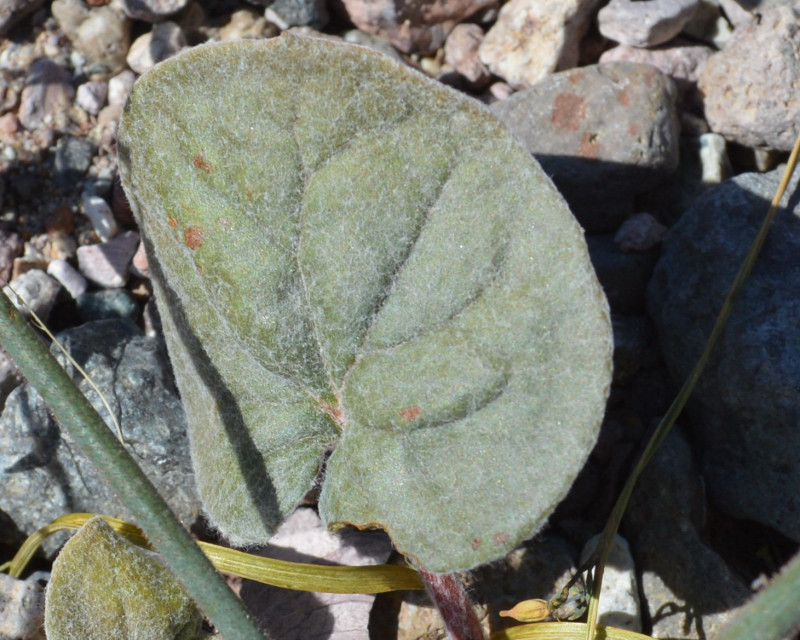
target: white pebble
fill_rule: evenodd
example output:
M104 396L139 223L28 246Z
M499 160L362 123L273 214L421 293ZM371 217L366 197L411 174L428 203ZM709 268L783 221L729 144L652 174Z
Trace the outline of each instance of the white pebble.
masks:
M600 595L597 620L600 624L617 627L630 631L641 632L641 606L634 562L629 545L625 539L616 534L609 558L604 571L604 577ZM600 539L600 533L589 540L584 547L581 558L581 564L585 562L594 551Z
M129 70L125 70L114 76L109 80L108 87L108 105L114 107L124 107L128 97L133 87L136 78L134 72Z
M705 133L700 136L700 156L702 168L702 180L703 184L719 184L731 175L731 168L727 155L725 138L719 134L715 133Z
M4 573L0 573L0 629L0 638L23 638L27 640L43 640L45 636L43 631L44 619L44 589L34 580L20 580Z
M76 298L85 292L88 285L87 281L74 267L64 260L57 259L50 262L47 269L48 274L60 282L73 298Z
M104 82L87 82L79 86L76 93L76 101L79 106L92 115L97 115L105 104L108 91L108 83Z
M101 240L108 241L115 237L119 233L119 228L112 212L111 208L103 198L95 195L84 194L82 198L82 204L85 215L88 217Z

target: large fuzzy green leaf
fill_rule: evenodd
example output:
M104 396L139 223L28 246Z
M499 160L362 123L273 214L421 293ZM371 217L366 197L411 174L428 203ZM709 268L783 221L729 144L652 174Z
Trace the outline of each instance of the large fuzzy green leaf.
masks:
M100 516L88 521L66 544L55 561L46 594L45 619L46 634L49 640L76 640L189 640L198 637L203 619L192 600L157 554L135 546L116 533Z
M437 573L466 568L497 558L537 531L568 489L594 443L610 383L611 334L606 303L590 264L581 230L541 169L482 106L369 49L286 35L271 41L245 41L197 47L160 65L138 81L123 118L119 143L122 180L147 243L169 348L190 423L192 451L200 491L210 518L235 544L261 543L311 487L329 452L319 509L326 522L385 527L399 548Z

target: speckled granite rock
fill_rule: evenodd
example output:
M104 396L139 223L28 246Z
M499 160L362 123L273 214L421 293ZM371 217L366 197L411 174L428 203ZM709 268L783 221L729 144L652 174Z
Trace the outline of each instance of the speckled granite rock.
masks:
M703 472L710 500L731 516L761 522L800 542L800 415L800 327L797 320L800 315L800 207L795 196L787 209L779 210L759 258L737 302L722 337L711 357L689 405L695 434L704 447ZM666 361L676 381L684 381L701 352L723 300L769 206L781 176L778 170L765 174L743 174L705 192L670 231L663 244L662 254L648 289L648 309L655 322ZM796 176L787 192L794 193L799 180Z
M587 29L598 0L512 0L502 7L497 22L488 32L479 49L480 60L512 86L532 86L554 71L570 69L578 64L580 41Z
M796 88L800 82L800 66L797 61L797 52L800 47L800 8L784 6L763 13L760 22L736 30L732 39L724 50L715 54L707 61L698 84L705 96L705 113L712 130L742 145L767 148L790 151L800 130L800 103L797 99Z

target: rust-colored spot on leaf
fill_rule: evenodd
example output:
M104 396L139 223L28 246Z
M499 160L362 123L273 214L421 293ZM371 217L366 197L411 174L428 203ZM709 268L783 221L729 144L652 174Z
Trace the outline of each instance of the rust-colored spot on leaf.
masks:
M412 406L401 409L399 413L400 417L403 421L411 421L416 419L420 417L423 412L420 406Z
M499 532L493 535L493 539L496 545L500 546L504 545L508 542L510 538L508 534L503 532Z
M186 246L192 250L199 248L204 242L204 231L202 227L196 226L189 226L184 229L184 237Z
M334 420L339 427L343 429L345 425L345 417L341 406L337 405L335 406L324 400L320 401L320 406L323 411Z
M471 544L473 550L477 550L481 545L482 544L482 540L480 538L476 537L474 537Z
M551 122L555 127L571 131L577 131L581 126L586 116L587 110L587 104L585 99L575 94L569 93L562 93L555 98L553 105L551 117Z
M211 166L205 159L201 154L199 154L194 156L193 163L195 167L202 170L207 173L211 173Z
M583 135L580 143L578 147L578 153L582 158L594 159L598 158L600 153L600 147L597 133L587 131Z
M170 216L169 219L169 223L173 228L177 228L178 226L178 222L174 217Z

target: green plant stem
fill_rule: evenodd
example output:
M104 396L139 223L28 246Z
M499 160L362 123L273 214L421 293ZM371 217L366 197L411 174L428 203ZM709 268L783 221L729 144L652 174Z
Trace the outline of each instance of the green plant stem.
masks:
M5 295L0 295L0 344L12 357L30 384L38 391L61 425L68 432L106 480L125 506L133 513L138 523L203 612L217 627L224 636L233 640L264 640L265 635L173 514L140 468L27 322Z
M628 502L638 480L647 464L666 437L685 406L705 367L713 349L722 333L736 301L751 272L767 236L768 232L797 162L800 151L800 136L798 136L791 154L781 181L761 226L742 263L731 287L724 301L709 338L694 368L666 413L647 445L638 463L626 482L604 529L598 545L595 558L597 562L590 596L587 625L587 640L594 640L597 620L597 612L604 569Z

